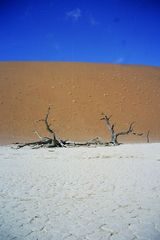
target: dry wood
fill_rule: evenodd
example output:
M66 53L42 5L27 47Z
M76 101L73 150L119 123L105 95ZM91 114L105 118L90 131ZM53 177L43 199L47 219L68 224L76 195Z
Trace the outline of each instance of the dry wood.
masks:
M133 132L133 130L134 122L130 123L129 127L126 131L122 131L117 133L115 130L115 124L111 124L110 120L112 116L112 115L108 117L107 114L102 113L103 117L99 120L104 120L107 128L108 128L109 132L110 132L111 138L109 142L109 144L118 145L119 145L118 138L119 136L131 134L139 136L142 136L143 134L144 133L139 133Z
M150 130L147 131L147 137L146 135L147 139L147 143L151 142L150 141L150 136L149 138L150 133Z
M35 148L44 147L62 147L64 146L63 141L59 140L56 136L55 131L51 128L51 124L49 124L48 120L50 112L50 107L49 105L47 113L44 119L38 120L37 122L43 121L45 124L47 130L51 135L51 137L41 137L37 130L34 130L34 133L38 136L40 140L38 141L28 143L20 144L19 143L18 148L21 148L25 146L30 146L34 148L37 147Z
M115 125L110 122L112 115L108 117L107 114L101 114L104 116L100 119L105 121L106 126L110 133L111 137L110 141L109 142L105 142L101 139L99 137L92 139L88 141L81 142L77 142L65 140L62 140L57 137L53 128L49 122L49 115L51 109L49 105L46 115L44 119L41 119L35 122L44 122L47 130L51 136L49 137L42 137L39 133L35 128L34 132L38 137L41 140L28 143L21 144L17 143L18 144L18 148L21 148L26 146L30 146L35 149L43 147L51 148L54 147L65 147L84 146L97 146L103 145L101 146L115 145L119 145L118 138L119 136L124 135L132 134L134 135L141 136L144 134L142 133L137 133L133 131L134 122L130 123L129 127L126 131L116 132L115 129ZM148 130L147 136L147 140L149 143L149 132Z

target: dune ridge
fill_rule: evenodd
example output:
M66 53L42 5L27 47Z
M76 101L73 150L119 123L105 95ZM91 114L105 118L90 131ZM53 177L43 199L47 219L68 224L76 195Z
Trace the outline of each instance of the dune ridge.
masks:
M160 140L160 67L125 65L102 64L86 63L52 62L0 62L0 144L8 144L19 141L29 141L37 138L33 132L36 127L43 136L48 135L42 123L35 124L36 120L41 119L45 116L48 106L52 105L52 110L50 118L56 132L60 138L74 140L84 140L93 138L98 136L108 140L109 136L107 129L105 127L104 122L100 121L101 113L105 112L112 115L112 121L116 124L117 130L122 130L128 128L129 122L136 121L135 129L136 131L145 133L144 137L130 136L123 136L120 140L124 142L146 142L146 131L150 130L150 141L155 142Z

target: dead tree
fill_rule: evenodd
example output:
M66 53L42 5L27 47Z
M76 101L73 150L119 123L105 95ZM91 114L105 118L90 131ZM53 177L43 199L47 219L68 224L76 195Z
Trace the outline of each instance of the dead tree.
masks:
M49 116L51 107L48 107L48 110L46 115L44 119L41 119L35 122L39 122L41 121L45 123L46 128L49 133L50 133L51 137L41 137L37 130L34 130L35 134L39 137L40 140L39 141L29 142L31 143L18 144L18 148L21 148L25 146L30 146L34 148L47 147L63 147L65 142L62 141L64 140L59 140L56 135L55 132L51 127L51 125L48 121Z
M39 120L39 122L41 121L45 122L46 127L47 131L51 134L51 138L50 138L52 142L51 141L50 147L62 147L63 145L62 141L57 139L55 132L51 127L51 124L49 124L48 119L50 111L51 108L49 106L48 109L45 119L44 119Z
M149 134L150 136L150 130L148 130L147 133L146 138L147 136L147 143L151 142L150 141Z
M115 124L112 124L110 121L110 120L112 116L112 115L108 117L106 114L102 113L103 117L99 120L104 120L107 128L108 128L109 132L110 132L111 138L109 142L109 144L114 145L119 145L120 143L118 142L118 138L119 136L132 134L134 135L141 136L144 134L142 133L138 133L134 132L133 128L134 122L130 123L129 127L126 131L122 131L117 133L115 130Z
M35 122L44 122L47 132L51 135L48 137L42 137L36 129L36 126L33 132L38 136L39 140L40 141L36 141L22 144L17 143L15 144L18 144L18 148L23 148L21 147L29 146L35 149L43 147L49 147L47 148L56 147L74 147L87 146L104 145L104 144L100 138L91 139L91 140L83 142L77 142L65 140L61 140L57 137L53 128L49 122L49 116L51 108L49 106L47 112L47 113L44 119L41 119Z

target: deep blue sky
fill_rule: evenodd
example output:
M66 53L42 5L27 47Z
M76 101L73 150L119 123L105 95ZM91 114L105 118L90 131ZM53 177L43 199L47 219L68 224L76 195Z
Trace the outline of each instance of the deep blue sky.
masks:
M154 0L70 0L6 0L0 0L0 60L21 60L30 60L65 61L103 62L115 63L140 64L160 66L160 1Z

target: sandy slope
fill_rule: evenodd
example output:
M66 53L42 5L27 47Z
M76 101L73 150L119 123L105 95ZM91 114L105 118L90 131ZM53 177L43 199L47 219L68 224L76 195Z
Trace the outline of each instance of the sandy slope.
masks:
M117 128L122 129L128 127L128 123L135 120L137 125L137 130L144 131L151 130L151 137L152 141L158 141L160 138L160 101L160 68L156 67L152 67L100 64L73 63L29 62L0 62L0 143L9 143L20 140L34 139L34 135L32 131L34 128L34 121L43 118L49 104L53 104L53 112L51 119L55 118L54 125L56 130L61 138L78 140L92 138L99 136L107 139L108 136L103 123L99 120L101 112L106 112L113 115L113 121L117 123ZM145 141L145 138L140 138L134 137L129 140L136 141ZM44 135L45 129L39 125L40 130ZM123 138L122 141L130 139Z
M0 147L0 240L20 240L24 239L29 240L100 240L160 240L160 144L134 144L132 145L123 145L116 147L112 147L61 149L45 149L33 150L26 148L19 150L15 150L8 147Z

